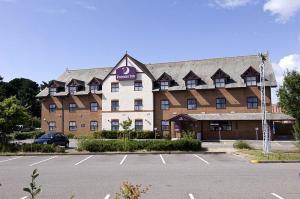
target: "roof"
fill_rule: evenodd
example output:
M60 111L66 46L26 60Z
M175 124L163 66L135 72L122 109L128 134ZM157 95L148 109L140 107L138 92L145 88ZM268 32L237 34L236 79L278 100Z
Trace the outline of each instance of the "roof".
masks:
M244 121L253 120L260 120L263 118L262 117L261 113L201 113L199 114L186 114L190 117L196 120L246 120ZM291 121L295 120L294 118L290 116L283 113L267 113L267 120L278 121Z
M250 66L259 72L259 66L261 62L260 56L254 55L230 57L197 60L173 62L150 64L143 64L131 57L130 58L135 60L138 65L143 67L150 78L157 80L164 72L171 76L173 80L177 83L176 86L169 87L169 90L186 90L185 83L183 79L191 70L205 83L196 87L196 89L211 89L215 88L214 82L211 78L219 68L231 77L234 81L230 83L226 84L225 88L247 87L246 86L243 79L241 76ZM68 83L73 79L76 79L84 81L86 86L94 77L104 80L106 76L110 73L113 67L107 67L105 68L97 68L73 70L67 70L56 80ZM275 87L277 84L270 60L265 61L265 68L266 86L270 86ZM37 95L39 97L44 97L48 95L48 88L46 88ZM157 89L153 91L159 90Z

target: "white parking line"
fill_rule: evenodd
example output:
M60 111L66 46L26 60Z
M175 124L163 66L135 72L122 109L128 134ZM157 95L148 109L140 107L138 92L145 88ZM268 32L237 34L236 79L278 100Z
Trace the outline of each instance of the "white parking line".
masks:
M52 157L47 159L34 163L28 166L33 166L44 162L52 159L57 157L58 156L54 156Z
M195 199L192 193L190 193L188 194L190 199Z
M22 157L21 156L13 158L0 161L0 163L9 161L14 160Z
M196 157L207 164L209 164L209 162L205 160L201 157L195 154L193 155Z
M86 158L76 163L75 166L76 166L87 160L92 157L94 156L92 155L91 155Z
M127 157L127 155L125 155L122 160L121 159L120 165L122 165Z
M272 193L270 194L279 199L284 199L284 198L275 193Z
M109 199L110 198L110 194L107 194L104 199Z
M163 164L166 165L166 163L162 155L160 153L160 157Z
M19 199L27 199L28 197L29 196L25 196L21 198Z

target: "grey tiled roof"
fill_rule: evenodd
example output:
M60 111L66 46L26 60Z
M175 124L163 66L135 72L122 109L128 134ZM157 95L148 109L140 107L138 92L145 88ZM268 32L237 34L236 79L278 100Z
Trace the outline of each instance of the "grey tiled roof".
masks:
M248 56L242 56L232 57L218 58L199 60L184 61L163 63L151 64L145 64L145 67L148 69L155 79L157 79L165 72L171 76L179 86L173 86L168 89L171 90L185 90L185 83L183 79L190 71L193 71L196 75L200 77L205 84L199 85L195 88L200 89L210 89L215 88L214 83L211 77L219 68L229 75L233 82L228 84L226 84L226 88L244 87L246 86L243 79L242 80L241 75L251 66L259 72L260 58L256 55L250 55ZM81 94L88 94L89 90L87 85L94 76L100 79L104 79L109 73L113 67L109 67L105 68L98 68L75 70L66 70L57 80L61 81L66 82L66 86L72 79L76 79L84 81L86 86L86 91L81 91L80 95ZM277 85L274 73L270 61L267 61L265 65L266 82L266 86L271 86L273 87ZM48 95L48 89L46 88L37 95L39 97L43 97ZM59 95L66 94L64 93L66 92L58 94Z
M202 113L200 114L187 114L191 117L197 120L261 120L262 116L261 113ZM296 120L294 118L290 116L283 113L267 113L267 120L281 121L294 120Z

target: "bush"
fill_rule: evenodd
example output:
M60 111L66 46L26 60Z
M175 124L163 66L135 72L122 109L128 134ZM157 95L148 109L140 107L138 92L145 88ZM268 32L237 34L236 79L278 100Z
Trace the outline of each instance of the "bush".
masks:
M0 146L0 152L37 152L48 153L52 153L56 152L61 153L65 152L65 148L63 147L53 145L41 144L23 144L9 143L11 144L1 145Z
M102 130L104 131L94 132L93 134L93 138L100 139L122 139L124 136L124 131L112 131ZM151 131L130 131L128 136L129 136L130 139L153 139L154 137L154 133Z
M253 147L246 142L244 141L236 141L233 145L234 148L239 149L253 149Z
M30 132L19 132L15 134L14 139L19 140L32 139L37 138L44 134L44 132L38 131L34 131Z
M136 151L140 150L155 151L192 151L197 151L201 150L201 142L197 140L189 139L183 139L174 141L166 140L137 141L135 140L105 140L87 139L79 141L79 151L84 150L92 152L96 152L117 151Z
M71 133L70 133L66 135L68 139L74 139L75 138L75 134Z

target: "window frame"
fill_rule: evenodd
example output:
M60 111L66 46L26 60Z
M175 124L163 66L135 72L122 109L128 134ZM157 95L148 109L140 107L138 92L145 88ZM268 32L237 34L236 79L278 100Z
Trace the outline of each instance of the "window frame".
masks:
M160 100L160 110L169 110L170 108L170 101L167 99L162 99L164 100ZM167 104L163 104L163 102L169 102ZM166 106L167 106L167 108L163 108Z
M119 111L120 107L119 100L111 100L111 111ZM116 101L118 106L114 107L113 106L113 105Z
M254 96L249 96L251 97L247 97L247 108L250 109L258 109L258 97ZM254 101L249 100L252 99L252 100L255 99ZM256 105L256 106L253 105L257 104Z
M255 76L246 76L245 78L246 86L257 86L257 77Z
M77 131L77 125L76 121L69 121L69 131ZM71 123L76 125L72 126L74 125L71 125Z
M69 93L70 95L74 95L77 91L78 90L78 86L69 86Z
M170 85L170 81L161 81L159 82L160 88L161 91L165 91L169 89Z
M209 131L219 131L219 127L221 127L221 131L232 131L232 121L228 120L222 120L218 121L220 120L216 121L213 120L209 121ZM218 124L216 125L212 125L212 123Z
M137 111L143 110L143 100L141 99L135 99L134 102L134 110ZM141 104L138 104L137 106L137 102L141 102Z
M50 104L49 105L49 112L51 113L56 112L56 104L52 103ZM50 106L55 106L53 107Z
M170 124L168 120L161 120L161 131L169 131L170 129Z
M55 87L50 87L49 90L49 95L51 96L55 96L55 95L57 92L57 88Z
M224 88L226 84L226 82L225 78L216 78L214 79L215 85L215 87L218 88Z
M227 103L226 98L216 98L216 109L226 109L226 107ZM224 103L217 102L219 101L217 100L224 100ZM225 105L223 107L222 105L222 103L223 104ZM217 106L219 105L221 104L221 105L221 106Z
M99 87L101 86L94 84L93 84L89 86L90 88L90 92L94 94L95 93L97 92L95 91L99 91Z
M54 132L56 129L56 122L54 121L49 121L48 125L48 129L50 132ZM55 125L50 125L53 124Z
M112 82L111 85L111 92L119 92L119 82Z
M135 119L135 130L138 131L143 131L143 126L144 122L143 124L143 119ZM136 124L139 122L140 122L140 124Z
M76 112L77 108L77 104L75 103L69 103L69 112ZM73 106L71 108L71 105L75 105Z
M189 89L195 89L197 85L197 80L195 79L190 79L186 80L186 88ZM189 83L192 81L193 81L193 83Z
M90 122L90 131L97 131L98 129L98 121L94 120L93 120L91 121ZM95 123L97 125L92 125L92 123Z
M188 99L187 100L187 109L190 110L196 110L198 105L197 102L198 101L194 98L190 98ZM190 101L194 101L196 103L192 104L189 104ZM195 105L191 107L190 105Z
M96 102L90 102L90 112L97 112L98 110L98 103ZM92 104L96 104L96 106L92 106ZM92 108L97 108L95 110Z
M142 80L137 80L135 81L134 82L134 91L142 91L143 89L143 84Z
M119 131L120 126L119 119L112 119L111 122L111 131ZM112 124L115 122L117 122L117 125ZM115 130L114 127L117 127Z

